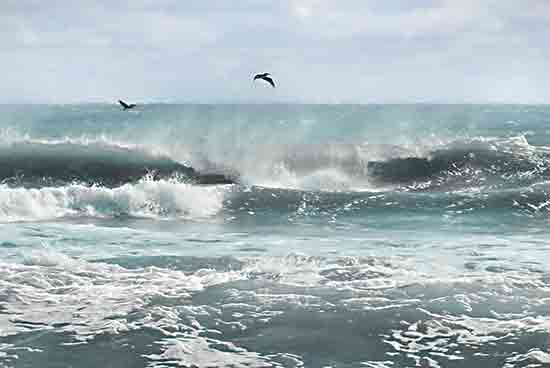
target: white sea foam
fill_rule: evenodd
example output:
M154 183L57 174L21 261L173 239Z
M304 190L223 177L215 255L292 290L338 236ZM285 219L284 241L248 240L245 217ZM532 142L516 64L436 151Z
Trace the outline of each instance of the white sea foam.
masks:
M134 184L127 184L113 189L95 186L90 187L76 184L60 187L49 187L37 189L11 188L5 186L0 186L0 221L5 222L53 219L66 216L93 216L104 217L125 215L143 217L169 217L202 218L214 215L222 208L225 189L217 186L196 186L169 180L154 181L146 179Z
M269 363L267 359L263 358L258 354L236 346L229 342L207 339L197 336L191 336L176 340L172 340L167 343L164 351L160 354L153 354L145 356L154 362L159 362L159 367L165 367L166 363L170 363L185 367L209 368L210 367L229 367L240 368L281 367L281 365ZM218 348L213 348L211 344L217 344ZM219 345L223 346L223 350L219 349ZM152 367L158 366L153 363Z
M205 287L240 279L244 276L235 271L220 272L205 269L192 274L153 267L131 270L119 266L102 263L93 263L69 257L63 254L49 250L36 250L26 255L24 264L0 263L0 297L4 298L3 308L7 313L0 314L0 336L11 335L25 330L24 324L28 323L43 327L53 323L62 323L67 325L62 330L74 332L77 339L84 340L99 333L115 333L139 327L125 320L128 313L144 309L152 298L183 300L190 297L191 293L203 290ZM172 310L159 306L151 310L153 317L150 325L161 328L168 326L161 319L170 318Z
M459 348L450 348L451 341L464 348L504 342L513 335L546 332L549 325L547 316L534 316L535 308L545 311L546 304L538 306L532 301L545 302L539 297L548 293L538 281L538 275L523 275L512 272L500 275L489 272L452 277L414 272L414 266L398 257L353 257L331 259L294 254L283 257L259 257L244 259L242 268L236 270L205 268L189 272L152 266L130 269L115 265L90 262L48 250L39 250L27 253L23 264L0 263L0 295L6 314L0 315L1 335L19 334L30 329L53 329L73 334L75 340L87 341L99 334L128 334L144 328L153 328L165 338L156 341L161 350L144 356L151 361L151 365L175 364L201 367L222 366L278 366L281 357L268 357L223 339L227 331L247 331L263 325L268 331L272 323L289 318L289 327L299 311L314 312L314 316L324 314L329 322L339 320L333 313L336 309L360 321L365 314L385 313L390 308L397 313L405 311L404 316L420 318L403 324L384 339L393 353L414 355L435 366L445 366L445 360L464 360ZM481 317L475 314L489 305L497 310L520 298L528 307L516 316ZM544 351L535 350L516 359L545 362L547 355ZM375 286L375 280L387 280L384 290ZM429 353L433 361L421 357ZM335 324L336 328L348 329L343 325ZM448 309L460 312L448 314Z
M458 150L459 154L471 152L498 152L537 161L537 153L549 151L547 148L530 145L525 136L520 135L507 138L489 137L474 137L445 139L433 137L425 137L422 141L403 142L399 145L391 144L375 144L360 142L345 144L315 144L317 145L268 143L248 142L229 143L225 136L199 142L190 141L185 144L159 141L131 143L105 135L50 138L37 138L11 130L2 130L0 134L0 146L7 147L15 145L14 149L24 150L27 144L38 150L40 145L54 149L61 154L70 154L72 147L85 148L86 154L102 156L112 151L147 158L162 158L175 162L191 166L200 171L238 176L239 180L247 184L281 188L330 191L357 191L390 189L394 187L387 183L383 185L372 180L368 168L369 162L383 162L391 159L412 157L431 159L434 151Z

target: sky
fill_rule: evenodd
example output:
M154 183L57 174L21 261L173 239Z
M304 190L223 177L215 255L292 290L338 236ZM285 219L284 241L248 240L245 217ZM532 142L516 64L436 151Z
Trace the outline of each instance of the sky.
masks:
M239 103L254 102L339 103L550 103L550 0L195 0L1 0L0 6L0 103L58 103L109 102L121 98L140 103L153 102ZM260 81L252 82L252 75L270 71L278 86L274 89Z

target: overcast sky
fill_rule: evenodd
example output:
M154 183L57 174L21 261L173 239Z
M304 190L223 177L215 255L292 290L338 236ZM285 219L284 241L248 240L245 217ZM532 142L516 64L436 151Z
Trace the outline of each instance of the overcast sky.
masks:
M424 102L503 102L550 103L550 0L204 0L47 0L1 0L0 6L0 103L25 102L108 102L123 97L136 102L268 102L286 101L319 103ZM253 73L270 71L279 85L276 89L250 81Z

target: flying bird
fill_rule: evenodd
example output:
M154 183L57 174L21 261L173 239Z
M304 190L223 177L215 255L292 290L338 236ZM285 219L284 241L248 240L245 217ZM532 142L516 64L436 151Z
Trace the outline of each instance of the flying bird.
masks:
M119 104L123 107L124 110L131 109L137 106L135 105L137 104L129 104L121 100L118 100Z
M254 80L261 79L269 83L273 87L275 87L275 84L272 78L269 73L264 73L262 74L257 74L254 76Z

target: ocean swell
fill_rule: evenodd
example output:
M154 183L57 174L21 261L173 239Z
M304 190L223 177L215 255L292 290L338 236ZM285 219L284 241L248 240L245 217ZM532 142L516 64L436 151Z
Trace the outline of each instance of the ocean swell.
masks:
M448 145L431 151L425 156L411 156L394 158L384 161L369 161L368 166L368 173L375 179L382 182L403 183L409 183L416 180L424 180L432 178L441 178L446 175L471 173L476 175L498 177L505 180L515 177L519 178L528 176L543 179L549 176L550 155L544 147L535 147L528 144L524 137L516 137L511 139L493 140L478 140L459 142L454 142Z
M91 142L69 141L50 141L25 140L0 144L0 181L13 187L20 186L29 187L58 186L74 182L91 185L93 184L114 187L129 183L134 183L149 174L158 179L176 177L192 183L203 184L222 184L233 183L232 179L221 175L209 173L200 173L192 167L182 164L163 154L151 152L144 148L136 146L126 146L98 141Z

